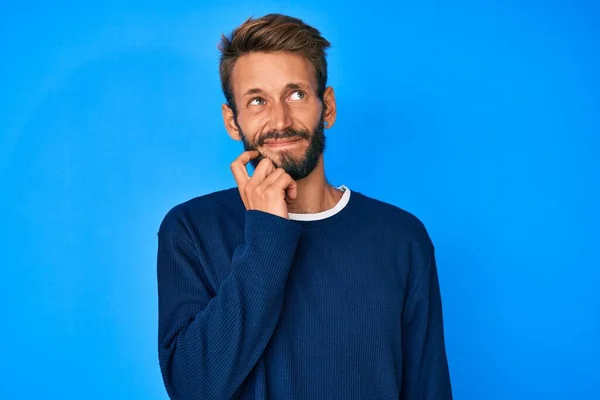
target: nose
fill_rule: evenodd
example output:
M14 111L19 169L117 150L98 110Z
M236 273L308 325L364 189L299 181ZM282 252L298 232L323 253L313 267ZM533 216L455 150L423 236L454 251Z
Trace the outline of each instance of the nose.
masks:
M275 102L271 104L269 128L272 130L275 130L281 132L288 128L292 126L292 120L289 109L288 105L284 102Z

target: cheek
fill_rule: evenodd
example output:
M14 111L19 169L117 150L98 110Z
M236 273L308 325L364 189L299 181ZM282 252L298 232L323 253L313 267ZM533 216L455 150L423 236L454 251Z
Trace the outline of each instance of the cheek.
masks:
M322 112L322 108L319 102L310 102L312 103L299 105L297 107L291 108L291 113L292 119L299 123L304 127L312 129L319 120Z
M249 142L254 142L258 134L261 130L261 126L263 126L263 123L259 117L250 115L238 115L238 124L240 129L241 129Z

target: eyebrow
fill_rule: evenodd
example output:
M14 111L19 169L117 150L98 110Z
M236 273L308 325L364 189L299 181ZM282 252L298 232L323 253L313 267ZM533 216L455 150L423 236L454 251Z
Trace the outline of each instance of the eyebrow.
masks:
M290 82L285 87L286 90L292 90L305 89L309 86L307 84L299 82L298 83ZM259 94L263 92L263 90L259 88L251 88L244 93L242 97L245 97L251 95Z

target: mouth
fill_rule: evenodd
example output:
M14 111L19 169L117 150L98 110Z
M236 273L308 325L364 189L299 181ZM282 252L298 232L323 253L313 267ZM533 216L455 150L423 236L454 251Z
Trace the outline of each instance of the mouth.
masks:
M271 149L275 148L280 149L278 148L290 147L295 145L302 141L302 139L300 138L293 138L291 139L284 139L272 140L268 140L264 142L264 146Z

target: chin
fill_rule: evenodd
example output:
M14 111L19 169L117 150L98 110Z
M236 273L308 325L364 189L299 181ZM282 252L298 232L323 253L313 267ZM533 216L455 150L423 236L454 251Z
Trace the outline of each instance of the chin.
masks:
M269 150L261 152L262 156L269 158L274 162L279 162L284 157L288 159L292 159L296 161L302 160L306 154L306 149L301 149L303 150L297 149L292 150L288 149L279 151L275 151Z

